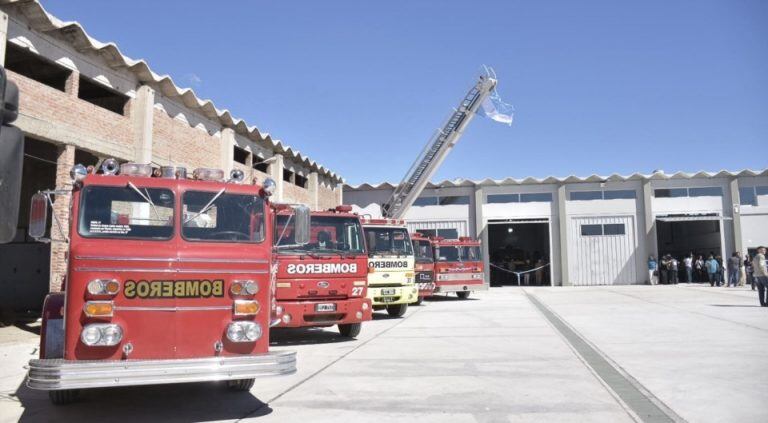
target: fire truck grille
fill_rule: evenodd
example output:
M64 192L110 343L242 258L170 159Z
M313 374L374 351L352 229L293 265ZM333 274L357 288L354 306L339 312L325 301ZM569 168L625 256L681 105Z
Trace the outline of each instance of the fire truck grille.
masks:
M335 322L343 319L345 314L323 314L321 315L304 315L304 321L312 323L318 323Z

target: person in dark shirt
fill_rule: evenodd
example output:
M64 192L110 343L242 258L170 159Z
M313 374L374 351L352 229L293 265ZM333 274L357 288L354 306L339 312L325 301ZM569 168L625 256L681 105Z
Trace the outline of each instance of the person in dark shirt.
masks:
M738 285L739 277L739 270L741 266L741 260L739 252L734 252L728 260L728 282L727 286L730 287L732 286L735 287Z

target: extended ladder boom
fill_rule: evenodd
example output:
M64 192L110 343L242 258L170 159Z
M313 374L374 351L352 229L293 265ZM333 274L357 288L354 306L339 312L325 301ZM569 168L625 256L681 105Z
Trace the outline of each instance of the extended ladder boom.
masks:
M465 128L471 120L485 99L494 91L497 80L487 75L483 75L464 97L458 107L450 116L442 127L432 137L414 162L403 180L395 189L389 200L382 205L382 212L385 217L401 219L419 196L429 180L461 136Z

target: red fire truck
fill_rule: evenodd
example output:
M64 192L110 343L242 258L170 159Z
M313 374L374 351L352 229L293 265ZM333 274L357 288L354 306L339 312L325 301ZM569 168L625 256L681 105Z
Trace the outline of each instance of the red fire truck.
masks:
M434 276L434 255L432 241L427 237L420 233L411 233L411 240L413 244L413 248L415 257L415 279L418 289L418 300L416 304L421 304L424 298L432 295L435 289Z
M343 336L354 337L359 334L362 322L372 319L372 302L367 297L367 253L361 223L358 215L351 213L351 206L339 206L334 209L311 213L310 242L305 245L295 245L291 223L292 213L278 213L274 236L278 266L276 290L278 327L302 327L338 325L339 331Z
M49 294L44 303L39 359L30 360L27 385L32 389L47 390L53 403L62 404L76 399L77 389L222 380L235 390L250 390L256 377L295 373L295 352L269 352L270 316L274 305L271 281L274 209L268 198L277 185L269 178L262 186L242 183L243 173L235 170L228 181L220 169L197 169L189 180L184 168L164 167L155 171L147 164L119 164L110 158L102 167L103 175L77 164L72 168L73 191L40 192L31 199L30 235L41 240L46 234L47 208L53 195L71 195L69 229L54 224L50 233L69 244L67 276L61 291ZM308 242L309 210L303 206L293 206L297 230L294 243Z
M481 243L468 237L461 237L457 239L447 239L435 238L434 242L435 254L435 293L446 293L455 292L458 298L467 299L472 291L488 290L488 286L484 280L484 266L481 251Z

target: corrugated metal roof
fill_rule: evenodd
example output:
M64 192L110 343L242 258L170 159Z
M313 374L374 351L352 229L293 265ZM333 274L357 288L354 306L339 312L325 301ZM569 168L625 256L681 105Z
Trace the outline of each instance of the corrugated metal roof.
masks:
M210 119L218 120L222 126L232 128L237 133L245 136L254 141L264 141L276 153L284 154L293 161L334 180L336 182L343 182L343 178L316 162L311 160L296 150L271 137L269 133L262 132L255 126L249 126L245 121L233 117L230 111L217 109L212 101L199 99L192 89L178 87L169 75L159 75L152 71L144 60L136 60L123 55L115 43L104 43L89 36L78 22L64 22L47 12L37 0L0 0L0 4L16 6L27 19L32 29L42 33L55 33L72 44L77 51L86 50L98 55L112 68L126 68L135 75L140 82L153 87L168 97L178 97L185 106Z
M669 174L659 171L649 174L634 173L629 175L612 174L608 176L603 176L594 174L586 177L573 176L562 177L548 176L544 178L537 178L529 177L521 179L509 178L495 180L488 178L480 180L471 180L463 179L445 180L428 184L426 188L439 188L485 186L499 186L545 184L574 183L616 182L642 180L660 180L706 178L740 177L751 176L768 176L768 168L758 171L747 169L735 172L724 170L717 172L709 172L701 171L692 173L680 172ZM357 185L345 185L344 190L360 190L393 189L396 185L389 182L383 182L378 184L365 183Z

